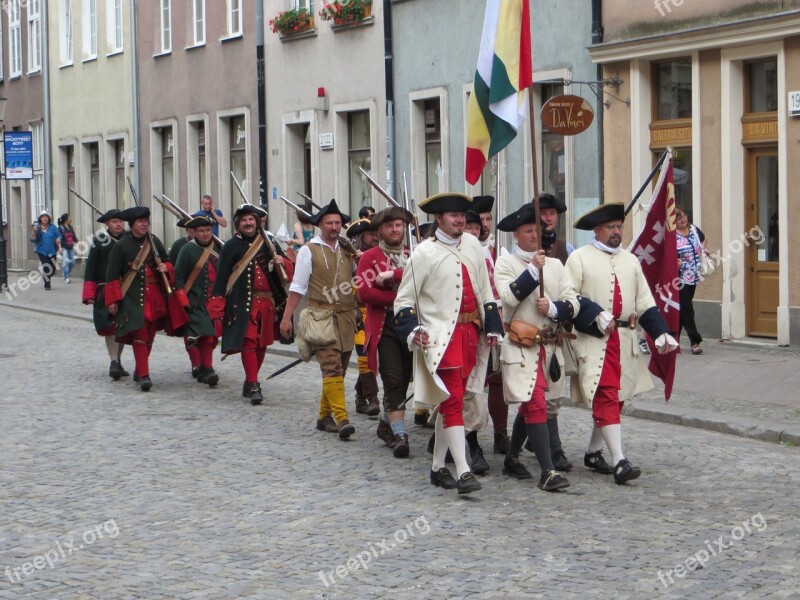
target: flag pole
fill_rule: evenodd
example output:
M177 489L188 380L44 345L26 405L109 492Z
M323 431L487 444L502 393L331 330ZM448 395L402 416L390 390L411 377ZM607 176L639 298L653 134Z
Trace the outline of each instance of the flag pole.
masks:
M627 216L639 199L642 194L654 177L656 173L661 167L668 154L672 153L672 147L667 147L658 160L655 166L629 204L624 211L624 215Z
M537 164L536 137L536 128L533 105L533 83L527 90L527 99L529 116L528 121L529 121L531 144L531 156L533 191L533 200L536 226L540 227L541 220L540 215L539 186ZM543 269L539 270L539 296L544 298L544 292ZM541 228L540 233L537 237L537 252L541 247Z

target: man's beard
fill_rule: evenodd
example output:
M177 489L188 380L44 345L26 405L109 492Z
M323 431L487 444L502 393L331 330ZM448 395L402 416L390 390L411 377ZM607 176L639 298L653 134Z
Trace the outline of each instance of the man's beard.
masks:
M608 241L607 245L612 248L616 248L620 246L621 242L621 236L612 236Z
M481 229L480 233L478 237L479 241L484 241L488 238L490 234L490 230L487 228L488 229L481 228Z

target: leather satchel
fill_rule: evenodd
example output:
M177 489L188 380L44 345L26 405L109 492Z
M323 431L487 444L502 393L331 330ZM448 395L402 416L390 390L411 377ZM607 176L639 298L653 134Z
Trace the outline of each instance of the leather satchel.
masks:
M525 322L521 320L512 320L508 328L508 338L514 343L527 348L533 348L539 341L540 328L534 325Z

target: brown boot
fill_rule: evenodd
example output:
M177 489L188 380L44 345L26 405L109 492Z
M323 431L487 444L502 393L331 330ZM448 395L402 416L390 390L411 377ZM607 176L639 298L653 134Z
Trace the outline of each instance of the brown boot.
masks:
M334 420L332 416L329 415L318 421L316 425L317 430L327 432L334 433L338 432L339 428Z
M373 396L368 399L368 405L365 412L366 416L378 416L380 412L380 404L377 396Z
M409 456L410 451L408 439L408 435L404 433L402 434L397 434L394 436L395 442L393 452L394 457L399 458L404 458Z
M355 431L355 427L346 419L345 419L338 423L338 430L339 438L343 440L348 439Z
M365 414L368 416L377 416L380 412L380 404L378 400L378 395L379 391L376 376L371 372L359 374L359 380L361 383L361 389L368 403L368 406Z
M356 393L355 401L356 413L361 414L369 414L369 404L366 398Z
M386 447L393 448L395 444L395 437L393 433L389 424L382 420L379 420L379 422L376 433L377 437L383 441L384 441Z

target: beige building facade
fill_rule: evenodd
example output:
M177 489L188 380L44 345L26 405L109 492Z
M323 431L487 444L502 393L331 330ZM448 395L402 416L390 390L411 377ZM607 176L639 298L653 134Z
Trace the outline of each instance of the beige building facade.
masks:
M343 211L356 215L362 206L370 205L379 210L386 206L386 201L376 194L357 169L361 166L386 187L393 176L387 174L389 149L385 99L383 2L374 1L363 19L347 25L323 20L319 14L323 3L318 0L300 0L299 5L315 16L311 29L286 35L266 29L265 44L267 148L269 165L267 179L272 227L275 231L283 222L290 232L296 216L276 197L283 195L299 205L303 202L297 192L308 194L320 205L334 198ZM267 23L279 13L298 5L298 0L279 0L265 5Z
M797 194L800 184L800 172L790 167L800 162L800 116L790 116L793 105L800 111L800 2L755 3L738 0L699 2L672 0L609 0L603 3L604 42L590 47L591 58L603 66L604 77L622 79L618 97L629 100L629 106L616 102L604 112L605 200L628 200L637 190L667 146L674 150L676 200L707 236L707 248L717 256L718 270L698 287L695 302L698 327L705 336L736 339L751 338L785 345L800 344L800 278L789 266L800 257L800 239L792 225L800 221ZM645 214L639 210L631 221L637 230Z

